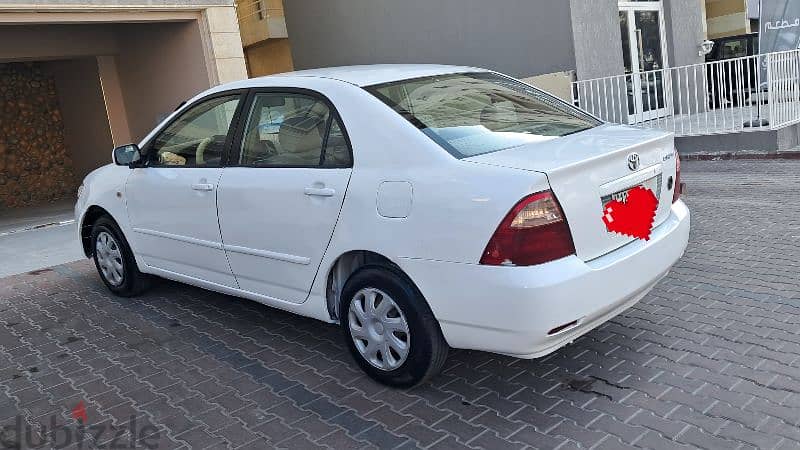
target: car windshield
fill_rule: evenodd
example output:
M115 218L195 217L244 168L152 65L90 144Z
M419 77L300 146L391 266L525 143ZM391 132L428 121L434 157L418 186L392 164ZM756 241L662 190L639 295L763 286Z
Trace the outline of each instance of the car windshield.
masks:
M396 111L458 159L497 151L532 143L542 142L595 127L602 123L592 117L545 93L508 77L486 72L482 73L464 73L405 80L368 87L366 89Z

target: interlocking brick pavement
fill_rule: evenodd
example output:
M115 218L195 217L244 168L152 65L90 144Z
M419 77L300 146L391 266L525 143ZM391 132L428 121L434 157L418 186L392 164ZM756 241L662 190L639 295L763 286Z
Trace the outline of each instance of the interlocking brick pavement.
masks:
M139 299L116 298L107 293L88 260L0 280L0 427L14 427L18 416L32 431L28 438L9 432L1 436L6 444L39 442L53 429L76 430L80 427L71 410L84 401L88 428L106 423L108 432L83 444L107 448L119 433L118 446L150 435L145 443L164 448L526 448L800 448L800 238L800 162L789 161L691 161L684 166L693 223L690 248L675 269L636 307L545 359L528 361L471 351L453 351L442 375L426 385L407 391L389 390L367 379L354 365L340 341L338 328L247 301L165 281Z

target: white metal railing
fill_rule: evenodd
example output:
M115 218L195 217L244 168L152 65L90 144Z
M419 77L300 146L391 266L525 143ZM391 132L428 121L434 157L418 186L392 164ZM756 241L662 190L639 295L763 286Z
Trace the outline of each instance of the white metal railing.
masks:
M767 55L768 88L769 96L770 124L774 129L781 128L800 122L800 50L771 53Z
M800 50L752 56L588 80L573 82L573 100L576 105L608 122L633 124L639 126L668 130L680 136L705 135L776 129L800 122Z

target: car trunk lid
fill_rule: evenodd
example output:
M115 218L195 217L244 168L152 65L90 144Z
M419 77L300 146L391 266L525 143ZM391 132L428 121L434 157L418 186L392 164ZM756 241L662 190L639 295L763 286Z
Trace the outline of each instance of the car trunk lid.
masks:
M558 199L569 224L578 257L586 261L597 258L630 242L636 238L609 232L603 220L604 204L613 199L624 200L626 190L641 184L653 191L659 201L653 228L668 217L672 200L672 190L668 188L668 180L675 177L674 138L672 134L654 130L645 130L619 125L604 125L586 131L537 143L466 158L465 161L539 172L547 176L552 190ZM629 168L628 157L635 153L638 157L639 164L633 169Z

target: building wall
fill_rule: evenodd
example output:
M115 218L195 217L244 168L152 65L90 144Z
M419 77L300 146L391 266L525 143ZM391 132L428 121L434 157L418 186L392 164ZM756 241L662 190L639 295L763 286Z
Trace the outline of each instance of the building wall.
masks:
M244 49L250 77L256 77L292 71L293 69L293 64L289 39L268 39Z
M282 0L236 0L236 7L242 43L246 47L271 38L287 38L287 34L284 10Z
M122 50L116 57L117 70L122 90L131 139L137 142L152 130L162 118L173 111L179 104L212 85L205 62L199 26L197 22L181 22L183 23L127 24L119 25L118 41Z
M231 7L211 7L203 10L198 23L206 61L206 65L209 70L211 85L217 85L247 78L247 70L235 8Z
M571 28L574 39L574 49L577 78L581 80L590 79L614 75L620 75L624 73L624 64L622 54L622 50L618 0L570 0L571 20Z
M328 0L324 3L316 0L290 0L284 5L294 64L298 69L353 64L394 63L434 63L481 66L522 77L575 69L575 59L570 22L569 2L561 0L436 0Z
M63 59L77 57L83 57L101 54L113 54L119 51L113 25L100 24L89 26L59 24L47 25L36 24L24 25L0 26L0 43L14 42L14 45L0 45L0 62L5 61Z
M65 143L64 129L54 77L46 72L39 63L9 63L0 65L0 209L18 207L51 202L74 194L76 186L72 162Z
M705 0L705 4L707 19L708 35L710 39L728 36L733 36L750 32L750 23L747 12L747 0Z
M704 0L665 0L664 6L666 31L668 43L669 62L672 67L703 63L705 57L700 55L700 46L706 38L704 22L703 5Z
M46 62L41 64L46 72L52 75L55 83L64 129L64 139L72 165L76 186L91 171L98 167L109 163L113 142L108 122L96 57Z
M3 0L3 4L9 6L21 5L20 6L38 5L51 7L56 6L96 6L105 8L109 7L132 6L172 7L179 6L189 7L190 6L225 6L233 4L233 0Z
M0 43L0 64L38 68L44 78L15 84L13 90L3 86L9 80L0 80L0 186L0 207L31 205L73 195L79 179L92 169L108 163L112 146L139 140L180 103L213 85L247 78L245 62L233 0L146 0L132 1L110 0L6 0L0 3ZM3 94L10 92L12 100L6 101Z

